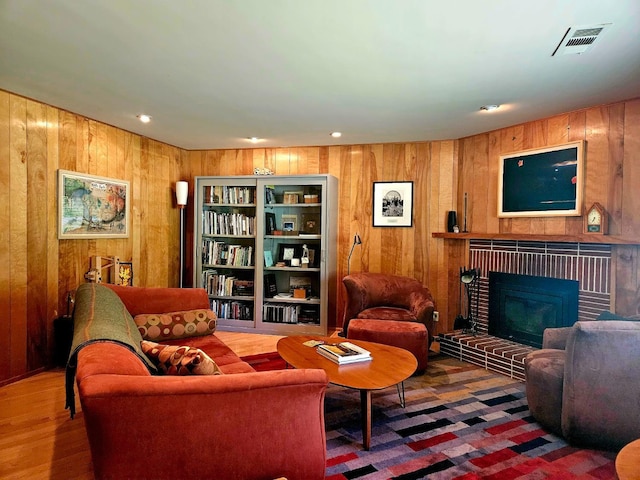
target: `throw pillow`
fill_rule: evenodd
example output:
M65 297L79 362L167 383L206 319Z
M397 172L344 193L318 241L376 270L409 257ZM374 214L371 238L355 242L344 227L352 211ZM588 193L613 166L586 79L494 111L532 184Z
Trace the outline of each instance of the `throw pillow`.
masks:
M207 335L215 332L217 316L213 311L205 309L182 311L158 314L139 314L134 317L134 321L138 328L143 339L157 341Z
M142 340L141 344L142 350L157 367L160 372L169 375L220 375L222 372L214 360L201 350L193 347L182 346L164 345L149 341Z

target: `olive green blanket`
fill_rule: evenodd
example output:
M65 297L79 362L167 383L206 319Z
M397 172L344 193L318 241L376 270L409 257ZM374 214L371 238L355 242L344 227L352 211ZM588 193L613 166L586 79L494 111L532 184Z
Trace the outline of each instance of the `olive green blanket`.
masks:
M65 408L69 408L72 419L75 414L75 404L74 385L78 351L87 345L97 342L113 342L123 345L139 356L152 373L156 373L156 368L143 353L140 346L142 339L132 317L117 294L110 289L94 282L80 285L76 292L73 317L74 323L74 332L71 350L66 369L66 403Z

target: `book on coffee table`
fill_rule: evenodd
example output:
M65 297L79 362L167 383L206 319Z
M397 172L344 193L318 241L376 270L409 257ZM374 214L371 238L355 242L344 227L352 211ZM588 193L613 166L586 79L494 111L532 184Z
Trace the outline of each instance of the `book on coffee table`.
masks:
M323 356L339 364L343 364L367 361L371 360L371 355L369 351L354 344L349 342L339 342L341 343L329 344L322 344L317 347L317 352Z

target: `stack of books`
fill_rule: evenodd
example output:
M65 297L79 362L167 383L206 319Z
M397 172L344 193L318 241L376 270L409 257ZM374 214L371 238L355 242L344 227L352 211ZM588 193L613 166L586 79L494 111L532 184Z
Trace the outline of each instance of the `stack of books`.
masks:
M341 365L346 364L367 361L371 360L371 355L369 351L349 342L342 342L334 344L322 344L317 347L317 352L323 356Z

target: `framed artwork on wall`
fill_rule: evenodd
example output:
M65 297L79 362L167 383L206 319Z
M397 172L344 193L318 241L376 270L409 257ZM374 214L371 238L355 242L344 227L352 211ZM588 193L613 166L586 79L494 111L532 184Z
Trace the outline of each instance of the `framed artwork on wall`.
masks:
M374 182L373 187L373 227L411 227L413 219L413 182L409 181L401 182Z
M62 170L58 170L58 239L129 238L130 208L130 183L126 181Z
M579 141L566 144L518 152L500 156L498 187L498 217L538 217L561 216L582 216L582 204L584 160L584 141Z

